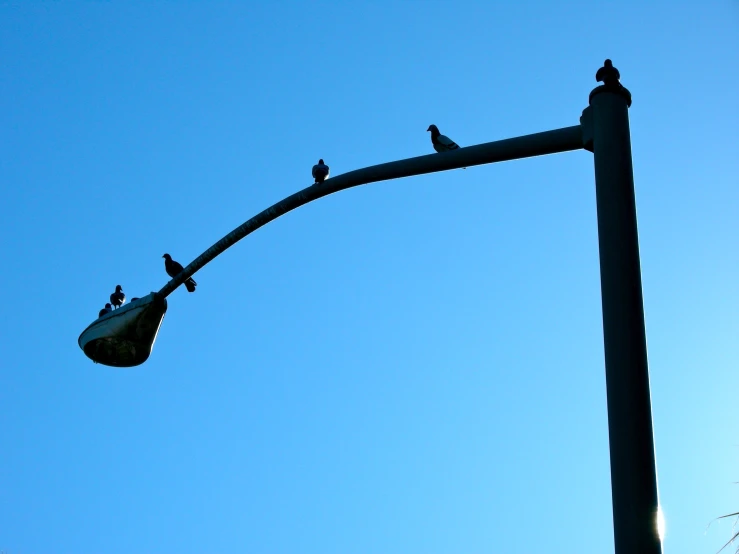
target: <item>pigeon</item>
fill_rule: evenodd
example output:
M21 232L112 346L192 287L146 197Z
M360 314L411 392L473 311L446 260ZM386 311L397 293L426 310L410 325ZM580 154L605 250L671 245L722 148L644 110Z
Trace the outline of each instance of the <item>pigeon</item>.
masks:
M329 167L324 163L323 159L319 159L318 164L313 166L312 171L312 175L315 180L314 184L318 184L323 183L325 179L329 177Z
M427 130L431 132L431 139L434 149L439 153L458 149L459 145L446 136L440 134L440 132L436 125L431 124Z
M170 255L165 253L162 258L165 258L165 269L168 275L173 278L183 271L183 266L177 262L173 260ZM194 292L197 284L192 278L188 278L184 283L188 292Z
M99 311L99 318L113 311L110 303L106 303L104 308Z
M605 59L604 66L599 69L596 74L596 81L603 82L606 87L613 88L621 88L622 86L619 81L620 77L620 73L613 65L611 59Z
M125 302L125 294L123 293L121 285L117 285L114 293L110 295L110 302L115 310L118 308Z

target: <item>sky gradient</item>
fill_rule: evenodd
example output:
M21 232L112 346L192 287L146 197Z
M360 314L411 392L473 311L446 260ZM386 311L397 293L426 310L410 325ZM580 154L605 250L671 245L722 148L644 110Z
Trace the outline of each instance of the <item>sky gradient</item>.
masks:
M119 283L130 298L160 289L167 281L161 256L167 252L184 265L252 215L311 183L310 167L323 157L334 175L370 165L433 152L426 128L433 123L462 146L576 125L604 59L611 58L633 96L630 116L660 495L667 523L666 554L713 554L731 537L731 522L708 523L739 508L739 442L734 418L739 378L739 186L739 72L739 5L735 2L515 3L413 2L0 3L0 223L4 316L0 321L0 551L10 554L170 552L343 553L613 552L613 544L597 235L592 154L581 151L374 184L330 196L284 216L248 237L197 274L198 290L174 292L151 358L137 368L118 369L92 364L76 342Z

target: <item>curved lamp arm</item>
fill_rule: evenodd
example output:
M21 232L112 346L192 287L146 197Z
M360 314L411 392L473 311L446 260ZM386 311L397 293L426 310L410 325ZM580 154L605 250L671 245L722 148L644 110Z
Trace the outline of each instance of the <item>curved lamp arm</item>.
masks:
M583 135L581 125L570 127L462 148L441 154L433 154L400 160L356 170L328 179L321 184L312 185L280 201L248 220L218 241L199 256L157 293L165 298L200 269L231 246L259 228L288 212L317 199L342 190L369 183L435 172L579 149L583 148Z

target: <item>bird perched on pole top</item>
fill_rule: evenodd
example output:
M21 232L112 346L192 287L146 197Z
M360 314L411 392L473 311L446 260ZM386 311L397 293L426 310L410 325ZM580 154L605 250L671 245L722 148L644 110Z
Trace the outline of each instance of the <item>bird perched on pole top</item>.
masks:
M441 153L458 149L460 146L448 137L441 134L437 126L433 124L426 130L431 132L431 138L432 144L437 153Z
M163 257L165 260L165 270L169 276L173 278L183 271L183 266L179 263L173 260L169 254L165 253ZM194 292L197 284L191 277L184 282L184 284L188 292Z
M604 84L597 87L590 93L589 101L593 101L594 96L602 92L612 92L618 94L627 100L627 106L631 107L632 99L631 94L620 82L620 72L613 65L611 59L606 59L603 66L596 73L595 80Z
M99 311L99 318L112 312L112 308L110 303L106 303L104 308Z
M619 81L620 77L620 73L613 65L611 59L605 59L604 66L599 69L596 74L596 81L604 83L607 87L618 88L621 86Z
M117 285L114 293L110 294L110 302L115 309L119 308L125 301L126 298L124 293L123 293L121 285Z
M323 159L319 159L318 164L314 165L312 169L312 175L315 180L315 184L319 184L324 182L329 176L329 167L325 164Z

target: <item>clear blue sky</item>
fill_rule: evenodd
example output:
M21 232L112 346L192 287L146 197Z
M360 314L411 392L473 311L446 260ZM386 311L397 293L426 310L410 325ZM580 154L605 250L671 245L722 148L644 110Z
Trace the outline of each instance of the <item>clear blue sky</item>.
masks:
M183 553L609 553L613 548L599 275L592 155L584 151L375 184L334 195L296 211L257 231L197 274L198 292L175 291L150 361L134 369L95 366L78 348L77 339L119 283L130 298L159 289L165 282L163 252L185 264L247 218L311 182L310 168L322 156L336 174L369 165L432 152L427 128L432 122L462 146L577 124L604 58L611 57L635 99L630 111L660 493L667 522L666 553L714 553L730 537L730 522L707 525L716 517L739 509L739 442L736 425L739 355L739 178L739 5L735 2L419 2L202 3L3 2L0 6L0 205L2 317L0 321L0 550L10 554L170 552Z

